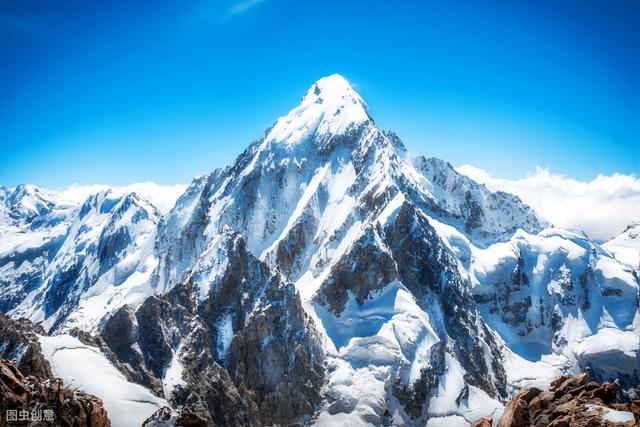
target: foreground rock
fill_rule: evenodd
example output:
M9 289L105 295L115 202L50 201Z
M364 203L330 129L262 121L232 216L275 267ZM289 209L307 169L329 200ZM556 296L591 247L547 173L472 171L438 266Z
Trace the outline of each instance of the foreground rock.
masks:
M567 427L626 426L631 427L640 425L640 401L622 402L619 386L614 383L607 383L601 384L590 380L588 372L575 377L561 377L551 383L549 390L544 391L534 387L521 390L507 405L501 418L497 423L498 427L552 426L557 427ZM484 418L473 423L473 427L489 427L493 421L489 418Z
M94 396L75 390L64 388L62 380L54 378L41 380L33 376L24 376L13 362L3 358L0 362L0 402L2 402L2 419L11 422L12 419L17 421L24 420L23 415L26 411L29 420L35 425L42 425L38 423L48 425L102 427L111 425L101 400Z
M14 320L0 313L0 358L8 359L14 362L17 368L25 375L30 375L42 380L53 377L50 367L43 354L37 338L37 334L43 335L45 332L40 325L35 325L28 320L23 318Z
M0 404L0 426L5 422L25 424L25 416L34 425L47 425L80 427L84 426L99 427L111 425L102 402L99 398L80 391L65 388L62 380L53 376L50 365L44 356L37 338L37 334L44 334L44 330L25 319L12 319L0 314Z

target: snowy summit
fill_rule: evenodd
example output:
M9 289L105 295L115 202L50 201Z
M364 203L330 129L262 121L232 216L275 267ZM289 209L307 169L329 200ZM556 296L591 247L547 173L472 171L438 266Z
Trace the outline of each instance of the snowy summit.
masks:
M298 106L285 116L281 117L270 130L265 140L269 142L284 142L288 144L295 144L303 140L313 133L324 135L341 135L355 125L371 120L367 112L367 106L360 96L353 89L347 80L339 74L333 74L317 81L307 92Z

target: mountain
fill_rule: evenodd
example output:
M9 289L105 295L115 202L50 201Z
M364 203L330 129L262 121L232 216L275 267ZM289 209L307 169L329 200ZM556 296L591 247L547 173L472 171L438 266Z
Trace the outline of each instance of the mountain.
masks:
M410 156L397 135L378 129L364 101L341 75L331 75L313 84L295 109L279 119L229 166L196 178L164 216L136 193L115 199L107 192L89 198L80 209L66 211L56 226L46 210L38 215L48 232L14 224L0 258L0 307L14 317L27 316L58 337L68 333L99 349L128 380L141 384L170 404L148 419L151 426L188 417L206 424L289 425L297 423L325 425L466 425L486 415L499 415L506 400L524 387L546 387L556 376L590 370L598 380L617 379L627 394L634 395L640 374L638 273L613 257L610 251L581 235L550 227L516 196L492 191L457 172L443 160Z
M640 222L635 222L627 226L624 231L603 244L603 247L610 251L616 259L634 269L640 272Z

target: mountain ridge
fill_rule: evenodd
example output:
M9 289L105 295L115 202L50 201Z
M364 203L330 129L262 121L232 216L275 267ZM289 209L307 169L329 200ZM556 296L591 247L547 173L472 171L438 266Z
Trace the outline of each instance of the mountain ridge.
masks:
M627 393L634 394L640 369L638 273L618 262L609 251L585 237L549 226L515 195L490 191L437 158L411 157L396 134L380 130L369 115L366 104L343 77L334 74L313 84L295 109L280 118L230 165L194 179L165 215L137 195L115 197L103 192L39 229L6 229L7 249L0 253L0 282L9 284L0 295L0 307L13 316L26 315L58 335L78 329L97 337L104 352L116 355L116 367L174 405L215 423L220 413L210 394L226 390L237 398L230 403L247 425L306 423L400 424L433 425L443 422L461 425L502 410L502 402L523 387L548 385L553 377L589 369L601 380L616 376ZM218 380L209 383L191 371L195 365ZM281 379L285 377L300 396L290 395ZM269 354L267 363L255 355ZM29 246L19 246L26 235Z

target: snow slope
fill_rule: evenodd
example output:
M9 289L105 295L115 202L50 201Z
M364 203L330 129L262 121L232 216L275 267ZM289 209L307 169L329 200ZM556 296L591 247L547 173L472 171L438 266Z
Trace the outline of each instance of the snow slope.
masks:
M40 336L39 341L44 355L50 363L55 376L63 379L67 387L72 389L76 388L101 398L107 411L110 421L114 427L120 427L139 426L154 412L167 404L166 400L154 396L150 391L139 385L127 381L124 377L108 360L99 349L82 344L79 340L69 335L58 335L56 336Z

